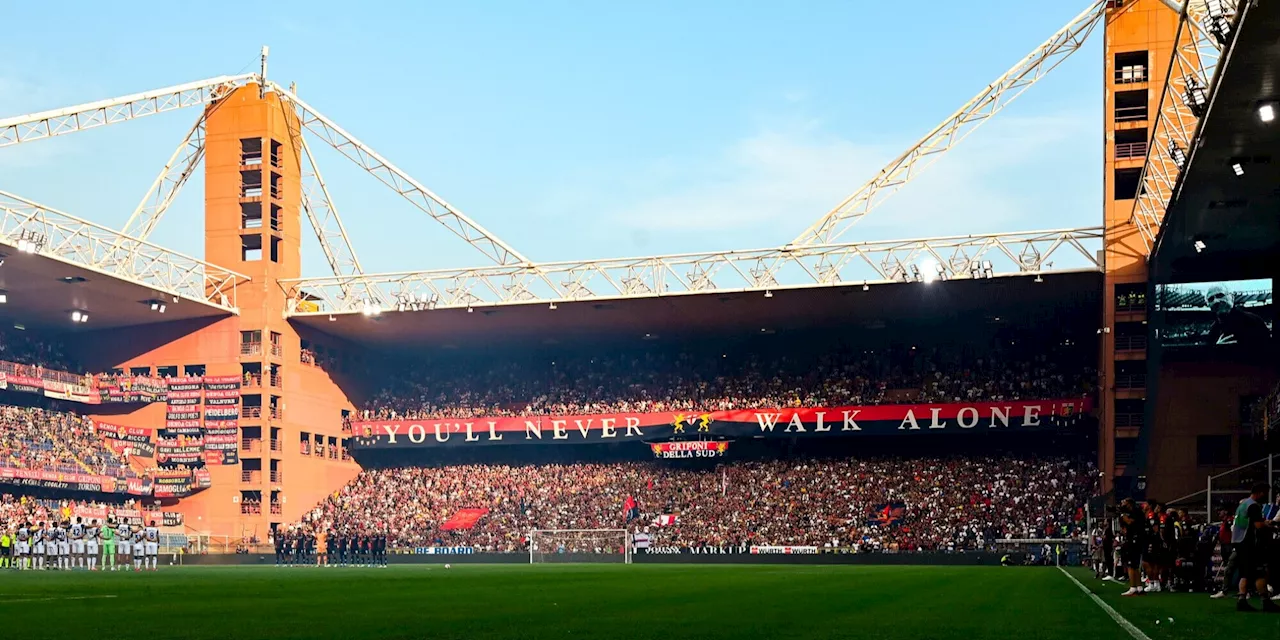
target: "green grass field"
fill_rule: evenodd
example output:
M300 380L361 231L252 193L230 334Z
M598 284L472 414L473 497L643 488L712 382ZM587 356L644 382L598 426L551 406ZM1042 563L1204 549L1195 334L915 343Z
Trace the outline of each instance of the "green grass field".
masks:
M612 638L629 639L805 638L1122 640L1132 637L1056 568L833 566L552 565L523 566L463 565L449 569L416 565L384 569L237 567L162 568L157 574L0 572L0 638L72 637L220 639L261 638ZM1088 571L1073 574L1152 639L1280 639L1280 615L1234 613L1231 601L1213 601L1202 595L1165 594L1132 600L1119 598L1120 588L1094 581Z

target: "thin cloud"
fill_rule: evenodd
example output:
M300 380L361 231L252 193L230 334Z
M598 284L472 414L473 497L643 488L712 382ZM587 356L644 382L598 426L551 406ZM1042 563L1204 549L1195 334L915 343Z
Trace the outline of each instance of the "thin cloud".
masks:
M762 131L740 140L711 159L665 160L660 168L642 172L646 189L608 217L616 224L657 236L731 228L741 231L755 230L783 244L849 195L909 144L865 145L810 130ZM859 225L858 237L909 237L1063 226L1055 216L1042 214L1062 202L1033 202L1014 176L1024 176L1035 163L1048 164L1042 177L1047 183L1062 175L1053 158L1073 159L1060 153L1087 134L1089 121L1071 116L1007 118L978 132L887 201ZM1081 186L1063 186L1085 200L1092 196Z

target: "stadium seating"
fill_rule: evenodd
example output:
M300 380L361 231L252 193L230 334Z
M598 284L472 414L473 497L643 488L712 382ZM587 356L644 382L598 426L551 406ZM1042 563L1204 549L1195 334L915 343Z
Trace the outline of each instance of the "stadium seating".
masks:
M1075 536L1083 526L1079 514L1097 475L1092 464L1064 458L999 457L978 456L741 462L703 470L684 469L652 463L552 464L532 466L464 465L366 470L306 516L307 522L342 531L389 531L391 548L430 546L470 546L487 551L516 552L526 549L524 537L530 529L629 528L649 531L659 546L722 546L762 544L857 548L862 551L979 550L1000 537ZM460 508L489 508L489 513L470 530L442 531L440 525ZM640 515L629 522L623 506L629 496L637 501ZM653 523L660 515L675 515L674 525L661 527ZM886 518L883 508L901 502L901 510Z
M1090 351L1069 340L1029 346L1021 336L975 347L962 341L949 346L919 347L907 344L873 349L788 349L782 355L759 351L597 351L553 357L471 358L437 362L417 362L405 376L394 379L368 403L361 415L364 419L427 418L459 418L532 414L576 414L680 410L695 405L703 411L769 407L863 405L902 402L971 401L1079 397L1089 394L1096 381L1082 354Z
M92 420L76 414L29 407L0 405L0 466L68 473L82 473L123 478L137 477L127 460L108 448L97 433Z

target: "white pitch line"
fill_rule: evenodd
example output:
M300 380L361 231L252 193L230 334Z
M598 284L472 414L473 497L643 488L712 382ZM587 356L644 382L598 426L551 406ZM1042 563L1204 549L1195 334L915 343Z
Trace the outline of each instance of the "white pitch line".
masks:
M38 598L16 599L0 599L0 605L9 603L28 602L53 601L72 600L103 599L109 599L116 598L116 595L92 595L90 596L76 596L56 597Z
M1131 623L1104 601L1063 568L1059 565L1058 569L1097 604L1101 608L1121 627L1132 637L1136 640L1151 640L1151 638Z

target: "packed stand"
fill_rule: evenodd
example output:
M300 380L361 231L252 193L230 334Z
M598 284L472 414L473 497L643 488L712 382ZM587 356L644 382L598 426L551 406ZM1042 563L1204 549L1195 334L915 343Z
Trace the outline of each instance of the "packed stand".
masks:
M136 477L127 460L107 447L91 419L76 414L29 407L0 405L0 465L23 469L92 474L116 477Z
M722 410L808 406L870 405L900 402L967 402L1084 397L1096 383L1091 370L1078 359L1078 346L1065 356L1052 348L1025 348L1013 340L1003 347L977 350L906 346L868 350L841 348L807 357L750 352L678 353L657 351L584 355L555 358L465 359L459 361L420 364L377 394L360 415L366 419L397 419L462 418L542 414L578 414L688 410Z
M583 463L530 466L470 465L366 470L307 515L307 523L329 529L386 531L393 549L426 546L471 546L484 551L515 552L523 550L530 529L647 529L659 546L809 545L874 551L969 550L986 548L996 539L1077 536L1083 507L1094 486L1096 471L1091 464L1061 458L969 457L965 458L894 458L747 462L723 465L711 470L682 469L653 463ZM440 526L461 508L484 508L490 511L470 530L444 532ZM882 508L900 502L903 509L889 522L879 518ZM636 501L640 514L629 519L623 508L629 497ZM675 516L672 526L658 526L659 516Z

